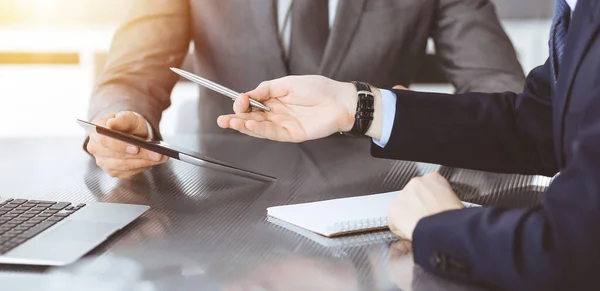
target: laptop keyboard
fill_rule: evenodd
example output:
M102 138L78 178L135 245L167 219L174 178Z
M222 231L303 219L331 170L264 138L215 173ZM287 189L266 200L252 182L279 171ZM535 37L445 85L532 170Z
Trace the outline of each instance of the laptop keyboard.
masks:
M22 244L70 215L85 206L85 204L79 204L75 206L67 202L61 202L34 200L17 199L10 199L0 202L0 255L4 254Z

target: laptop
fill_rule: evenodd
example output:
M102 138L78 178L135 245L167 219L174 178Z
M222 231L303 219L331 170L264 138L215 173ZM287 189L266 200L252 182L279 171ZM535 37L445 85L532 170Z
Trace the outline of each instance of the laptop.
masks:
M105 241L113 234L126 226L139 217L151 207L140 205L105 203L77 203L54 201L4 198L0 197L0 264L12 264L54 266L60 266L72 263Z

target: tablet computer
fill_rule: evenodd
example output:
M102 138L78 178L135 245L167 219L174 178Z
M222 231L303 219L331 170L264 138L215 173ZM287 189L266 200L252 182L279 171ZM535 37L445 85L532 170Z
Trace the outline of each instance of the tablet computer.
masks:
M176 147L160 141L144 139L133 135L117 131L85 121L77 119L77 121L85 130L103 135L161 154L177 160L198 166L209 168L245 177L263 181L272 181L277 178L269 176L233 166L213 158L211 158L196 152Z

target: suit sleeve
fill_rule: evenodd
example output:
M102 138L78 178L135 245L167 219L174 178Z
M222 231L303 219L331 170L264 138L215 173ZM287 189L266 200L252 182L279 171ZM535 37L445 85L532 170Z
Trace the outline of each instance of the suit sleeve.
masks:
M435 163L450 167L465 168L494 172L530 174L553 176L559 170L555 156L552 131L552 106L548 64L544 65L536 68L528 76L522 95L509 92L501 93L466 93L455 95L417 92L405 90L394 90L396 97L396 110L391 136L384 149L372 143L371 154L376 157L401 160Z
M572 155L570 161L548 188L541 205L533 209L474 208L446 212L423 219L419 222L413 234L414 258L416 263L431 271L443 276L467 280L507 290L596 290L600 284L597 271L600 260L600 234L597 227L600 216L600 146L600 96L593 96L594 100L587 106L581 126L571 145Z
M138 113L145 117L158 134L158 126L162 113L170 104L170 95L178 77L170 71L168 67L180 67L189 49L190 41L190 25L188 1L182 0L171 0L167 1L153 0L136 0L131 13L127 20L116 32L108 56L105 68L98 78L90 103L89 118L94 119L110 113L114 113L125 110L130 110Z
M487 0L439 0L436 21L432 37L435 44L436 54L440 59L444 73L448 79L456 88L458 93L467 92L501 92L506 91L521 92L525 78L523 70L518 61L513 45L501 26L492 3Z

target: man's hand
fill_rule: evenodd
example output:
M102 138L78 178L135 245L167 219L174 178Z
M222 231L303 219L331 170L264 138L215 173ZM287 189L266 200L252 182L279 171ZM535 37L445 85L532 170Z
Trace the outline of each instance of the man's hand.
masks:
M417 224L422 218L446 211L463 208L464 206L453 191L450 185L446 179L437 173L431 173L421 177L417 177L412 179L399 194L389 208L388 221L391 231L402 238L412 241L414 230Z
M95 156L97 165L111 176L119 178L130 178L138 174L155 165L166 162L168 158L159 154L101 135L95 133L91 133L87 148L88 152ZM146 122L144 118L131 112L121 112L116 114L110 114L100 119L93 120L92 123L115 130L135 135L144 138L148 137L148 131Z
M340 131L348 131L352 128L356 111L357 93L354 84L339 82L320 76L289 76L278 79L261 83L256 89L245 94L241 94L234 104L234 110L236 114L220 116L218 120L218 125L223 128L230 128L255 137L287 142L301 142L325 137ZM248 97L261 102L272 110L270 112L262 111L250 107ZM381 102L376 101L376 106ZM372 128L378 128L374 124Z

